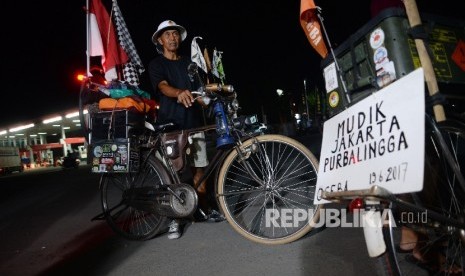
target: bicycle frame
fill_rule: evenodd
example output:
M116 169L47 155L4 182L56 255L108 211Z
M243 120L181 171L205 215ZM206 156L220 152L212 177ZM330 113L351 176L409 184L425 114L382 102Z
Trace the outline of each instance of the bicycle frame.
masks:
M244 139L253 139L253 137L261 134L255 133L254 135L244 136L240 137L243 139L237 139L234 144L229 147L220 147L216 149L214 156L210 158L209 163L205 168L204 174L202 176L197 183L201 183L209 178L214 170L221 166L222 162L225 158L231 151L236 150L241 157L243 154L239 147ZM151 147L151 155L158 149L160 150L162 159L174 181L173 184L180 184L181 180L178 173L173 167L171 160L168 156L166 152L166 147L160 138L163 133L155 134L157 143ZM191 129L186 130L184 135L190 136L193 133L211 131L215 129L217 125L207 125L207 126ZM246 166L250 175L252 175L259 182L258 178L250 167L250 165ZM186 151L188 149L184 149L181 154L183 155L182 159L185 159L187 154Z

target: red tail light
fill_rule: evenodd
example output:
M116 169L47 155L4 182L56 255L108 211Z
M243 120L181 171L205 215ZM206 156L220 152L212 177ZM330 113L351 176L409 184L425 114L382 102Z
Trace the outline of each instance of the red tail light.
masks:
M80 82L86 81L88 79L92 80L90 81L92 82L99 85L103 85L105 86L108 84L104 77L100 75L92 76L87 77L86 75L82 74L78 74L76 77L76 79Z
M86 76L82 74L78 74L77 76L77 80L81 82L85 80L86 78Z
M348 206L349 212L353 212L356 209L360 209L364 208L364 203L362 198L356 198L352 200L351 201Z

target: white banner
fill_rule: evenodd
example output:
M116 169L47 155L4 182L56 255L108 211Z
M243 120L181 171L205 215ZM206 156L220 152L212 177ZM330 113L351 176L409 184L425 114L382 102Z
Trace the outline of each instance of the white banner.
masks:
M203 55L201 50L196 40L198 39L202 39L202 37L197 36L193 38L191 44L191 61L195 62L205 73L209 72L207 70L206 62Z
M419 191L423 188L424 154L424 131L425 109L424 97L425 93L423 69L420 68L357 103L325 122L324 126L319 168L316 191L314 200L315 204L328 203L320 197L323 191L335 191L367 189L374 185L381 186L396 194Z

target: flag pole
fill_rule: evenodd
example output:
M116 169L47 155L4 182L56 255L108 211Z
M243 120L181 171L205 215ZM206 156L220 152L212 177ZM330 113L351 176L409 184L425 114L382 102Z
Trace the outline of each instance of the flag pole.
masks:
M317 15L321 24L324 34L329 46L331 54L333 58L336 68L337 71L344 91L344 93L349 104L351 103L351 100L348 92L346 86L345 82L342 76L342 72L338 64L336 56L333 49L324 25L323 20L324 22L323 18L320 13L321 12L321 8L319 7L317 7Z
M86 77L89 77L90 73L90 55L89 57L90 39L89 40L90 33L89 29L90 27L90 21L89 4L89 0L86 0Z
M82 81L79 94L79 103L78 101L79 109L79 117L80 123L84 132L85 141L85 145L89 146L89 137L90 131L88 127L90 122L88 121L89 117L86 118L84 115L83 93L86 88L86 82ZM89 51L90 37L89 39L90 31L89 32L90 25L89 2L89 0L86 0L86 9L85 7L86 15L86 74L86 78L90 77L90 60ZM65 150L66 143L62 149Z

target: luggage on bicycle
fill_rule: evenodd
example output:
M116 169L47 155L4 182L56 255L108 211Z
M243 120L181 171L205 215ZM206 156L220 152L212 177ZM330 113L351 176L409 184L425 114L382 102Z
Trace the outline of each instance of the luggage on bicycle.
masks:
M133 110L134 111L148 114L155 113L156 109L156 102L153 100L141 97L135 96L126 96L119 98L104 98L99 101L99 108L102 110L125 109Z
M405 11L399 8L390 8L383 11L364 25L339 46L334 51L340 68L341 74L351 98L351 103L357 102L372 93L407 75L411 72L420 67L419 57ZM446 97L458 87L465 88L465 71L457 56L457 52L463 51L465 38L465 22L458 19L448 18L430 14L421 14L427 42L426 46L430 53L440 89ZM339 113L349 105L338 73L331 55L321 61L321 66L325 80L326 96L329 118Z
M92 172L101 173L111 173L120 172L124 173L131 172L137 172L139 169L139 150L136 140L136 136L142 133L144 129L144 125L145 117L143 113L133 111L125 109L124 110L102 111L92 114L89 126L90 130L89 139L89 146L88 150L90 159L88 160L92 165Z

